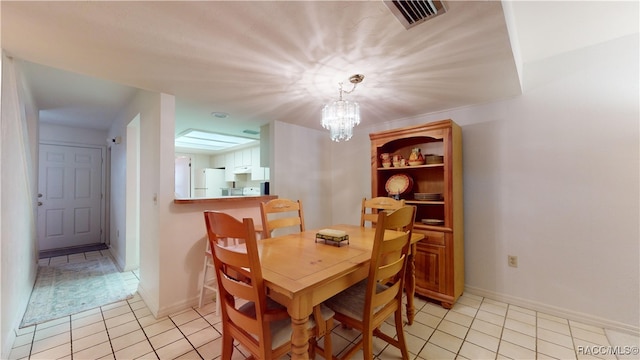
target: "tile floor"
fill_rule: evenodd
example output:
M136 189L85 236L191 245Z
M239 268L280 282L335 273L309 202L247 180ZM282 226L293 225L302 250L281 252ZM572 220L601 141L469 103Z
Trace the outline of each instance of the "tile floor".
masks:
M638 337L596 327L466 293L450 311L416 297L417 314L413 325L404 327L411 359L616 359L616 355L600 355L605 350L637 351L640 341ZM215 314L215 303L210 303L200 308L193 308L156 320L138 294L134 298L19 330L9 359L219 359L221 352L221 321ZM335 354L343 352L359 335L356 331L343 329L338 325L332 334ZM376 360L399 359L399 351L376 338L374 345ZM88 257L103 256L103 251L41 259L42 264L77 260ZM137 286L138 278L135 272L129 272L124 275L132 286ZM238 346L234 352L234 359L245 359L246 351ZM637 353L618 357L620 359L638 359Z

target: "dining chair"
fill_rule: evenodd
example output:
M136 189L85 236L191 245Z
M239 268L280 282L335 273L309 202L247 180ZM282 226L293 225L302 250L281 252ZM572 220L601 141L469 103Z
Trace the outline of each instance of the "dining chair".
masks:
M266 296L266 288L262 274L254 225L252 218L245 218L242 222L225 213L216 211L205 211L204 216L218 284L219 299L221 303L222 317L222 359L228 360L232 357L234 340L238 341L257 359L277 359L288 353L291 346L290 341L292 332L291 321L286 308ZM317 334L328 323L332 324L333 312L324 306L308 323L308 331L312 334ZM221 240L242 239L243 243L226 247L220 245ZM328 348L326 342L323 351L331 351L330 342ZM323 319L317 319L321 326L316 326L316 318L321 316Z
M288 199L278 198L266 202L262 202L260 207L262 220L263 234L263 238L271 238L275 229L296 227L299 232L305 231L303 209L301 201L296 199L296 201Z
M357 343L350 348L341 359L349 359L362 347L364 359L373 359L373 335L400 349L403 359L409 359L403 328L402 302L405 272L416 210L416 206L405 206L389 214L383 211L379 213L377 221L369 273L367 278L329 299L324 303L335 312L335 318L347 327L361 331L362 335ZM397 339L382 332L380 328L387 318L394 314ZM385 230L400 230L397 235L385 238Z
M374 227L378 217L379 210L393 211L405 206L405 199L398 200L388 197L375 197L370 199L364 198L362 199L361 214L361 219L360 226L365 226L365 223L368 222Z

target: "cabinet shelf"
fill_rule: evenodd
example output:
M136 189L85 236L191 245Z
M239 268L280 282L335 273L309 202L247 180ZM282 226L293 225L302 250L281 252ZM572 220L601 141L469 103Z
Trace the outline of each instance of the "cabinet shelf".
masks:
M414 229L435 231L442 232L446 232L450 233L454 231L450 228L443 226L426 225L422 223L418 222L414 224Z
M378 167L377 170L380 171L402 171L419 169L432 168L442 168L444 167L444 163L439 163L437 164L429 164L412 166L396 167Z
M445 205L445 202L443 201L429 201L411 200L405 200L406 205L407 204L422 205Z

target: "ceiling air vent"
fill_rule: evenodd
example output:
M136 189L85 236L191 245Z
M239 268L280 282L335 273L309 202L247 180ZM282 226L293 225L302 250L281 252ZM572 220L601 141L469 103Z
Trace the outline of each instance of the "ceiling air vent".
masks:
M411 28L446 12L446 9L442 1L432 0L395 0L391 1L384 1L387 6L396 17L407 29Z

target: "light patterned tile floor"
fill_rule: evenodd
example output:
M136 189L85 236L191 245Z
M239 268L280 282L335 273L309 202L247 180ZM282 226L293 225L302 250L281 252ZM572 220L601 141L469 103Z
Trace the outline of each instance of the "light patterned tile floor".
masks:
M635 352L640 346L640 339L636 336L604 329L466 293L451 310L416 297L416 317L413 325L404 325L410 359L639 359L638 354L616 355L610 352ZM193 308L159 319L154 318L138 294L134 298L18 330L9 359L221 359L221 320L215 313L215 303L209 303L201 308ZM335 355L341 354L360 336L358 332L336 326L332 334ZM400 359L400 351L378 339L374 339L374 352L378 360ZM100 251L39 260L42 265L102 256ZM136 272L129 272L124 274L130 286L137 286L138 277ZM246 359L247 352L240 346L236 346L233 359ZM382 329L394 329L390 320ZM353 358L362 359L362 351Z

